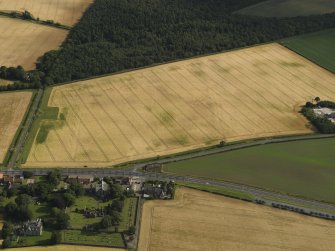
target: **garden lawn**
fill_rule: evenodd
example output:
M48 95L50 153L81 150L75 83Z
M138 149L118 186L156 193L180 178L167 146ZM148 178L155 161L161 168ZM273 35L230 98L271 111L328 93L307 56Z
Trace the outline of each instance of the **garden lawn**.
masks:
M71 243L75 244L92 245L102 246L117 247L121 247L121 248L125 247L125 246L124 242L120 233L83 233L79 230L66 230L62 231L62 242L65 243L69 244Z
M164 166L164 171L181 175L186 175L214 179L224 180L267 189L287 194L302 196L309 199L320 200L335 203L335 184L334 180L335 174L335 156L334 151L335 139L324 139L318 140L301 141L275 144L261 146L238 150L230 152L203 157L174 163Z
M136 216L137 202L138 198L126 198L123 209L122 214L122 221L118 227L119 231L124 231L128 230L130 226L134 226L135 224Z
M50 245L50 241L52 232L44 229L43 232L44 233L40 236L20 236L18 242L13 242L11 243L11 247L31 246L39 246Z
M85 207L89 208L93 207L97 208L101 208L106 206L112 202L113 201L103 202L102 202L92 197L88 196L81 196L78 198L76 198L75 204L68 209L67 212L70 216L70 224L71 228L75 228L82 229L85 225L97 223L101 221L101 217L93 218L86 218L83 214L79 213L76 213L75 210L76 208L81 209L85 209Z
M77 198L75 204L69 208L68 212L70 216L70 224L71 228L82 229L85 225L97 223L101 221L102 217L90 218L86 218L83 214L74 212L76 208L81 209L85 209L86 206L88 208L93 207L98 208L102 208L112 203L112 199L106 202L102 202L92 197L88 196L82 196ZM137 200L137 198L126 198L122 213L122 221L118 228L120 232L128 230L130 226L135 224ZM116 227L112 227L111 230L114 231Z

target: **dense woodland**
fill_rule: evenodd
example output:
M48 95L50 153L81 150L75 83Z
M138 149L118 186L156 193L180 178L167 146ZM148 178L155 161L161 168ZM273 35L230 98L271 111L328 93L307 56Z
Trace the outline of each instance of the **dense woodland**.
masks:
M264 18L235 15L233 12L248 5L262 1L258 0L138 0L96 0L84 15L81 20L71 31L61 50L47 53L38 65L38 69L46 73L48 84L74 80L96 75L149 65L192 56L222 51L239 47L260 43L327 28L335 27L335 14L331 14L319 16L288 18L283 19L273 18Z
M63 44L62 49L46 53L37 64L38 71L43 85L48 85L129 69L210 53L220 52L231 49L266 42L300 34L335 27L335 14L329 14L306 17L284 18L264 18L238 15L233 13L237 10L264 0L96 0L85 13L80 21L70 32L69 36Z

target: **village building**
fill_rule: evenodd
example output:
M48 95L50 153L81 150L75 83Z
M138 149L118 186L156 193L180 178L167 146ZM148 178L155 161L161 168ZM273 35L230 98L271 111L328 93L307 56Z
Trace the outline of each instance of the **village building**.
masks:
M5 184L9 184L7 183L13 184L15 180L15 176L9 175L3 175L3 183Z
M38 219L30 221L28 221L23 224L19 226L16 226L14 230L15 234L21 236L41 236L43 232L43 224L41 219L39 217Z
M95 191L95 195L100 198L102 199L106 197L107 196L110 189L110 187L102 178L100 181L96 182L93 184Z
M34 184L35 183L35 179L33 178L30 178L22 180L22 184L25 185Z
M143 195L143 198L163 199L166 197L166 193L164 191L161 187L156 187L150 186L148 187L143 187L142 191Z
M88 185L93 182L94 178L90 175L83 175L79 176L73 175L69 175L65 180L66 182L70 184L70 183L74 183L76 182L80 183L84 185Z
M146 164L143 168L144 171L150 171L161 170L162 166L162 164L158 163L152 163L150 164Z

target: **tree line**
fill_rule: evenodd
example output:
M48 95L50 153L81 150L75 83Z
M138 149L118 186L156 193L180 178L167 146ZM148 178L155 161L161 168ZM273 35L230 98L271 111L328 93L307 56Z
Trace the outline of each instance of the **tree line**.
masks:
M329 134L335 133L335 124L326 116L320 116L316 115L313 109L321 107L322 108L328 108L335 109L335 102L329 101L322 101L321 102L319 98L316 99L319 100L315 103L309 102L308 101L302 109L302 114L317 128L320 133Z
M9 80L14 82L7 85L1 85L0 88L0 92L3 91L9 91L25 89L35 89L39 88L43 85L44 77L44 73L37 71L33 71L29 72L25 71L23 67L22 66L12 67L1 66L0 69L0 79Z

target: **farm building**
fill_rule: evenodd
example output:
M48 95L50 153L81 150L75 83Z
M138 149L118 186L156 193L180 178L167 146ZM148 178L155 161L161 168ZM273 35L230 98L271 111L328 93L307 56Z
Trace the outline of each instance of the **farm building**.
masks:
M160 199L164 199L166 195L166 194L162 188L160 187L144 187L142 193L143 191L143 198L149 198Z
M159 163L150 163L152 164L148 164L143 167L144 172L145 171L149 171L156 170L158 169L159 170L161 169L163 165Z
M328 108L324 107L325 108L321 108L313 109L313 110L316 116L324 117L328 118L331 122L335 123L335 110L333 109Z
M101 180L98 182L94 183L95 193L96 196L100 198L105 198L108 193L108 192L110 188L108 184L105 181Z

